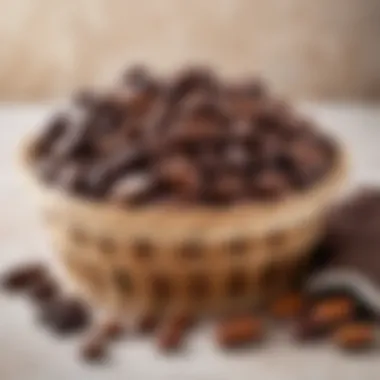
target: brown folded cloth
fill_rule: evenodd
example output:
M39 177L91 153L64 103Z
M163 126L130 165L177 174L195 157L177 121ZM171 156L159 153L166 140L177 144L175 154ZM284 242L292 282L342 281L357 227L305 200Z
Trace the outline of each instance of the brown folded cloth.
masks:
M380 188L370 188L361 190L348 199L333 211L329 223L325 237L313 258L311 265L311 275L307 284L307 289L315 293L344 291L352 294L366 307L380 318Z

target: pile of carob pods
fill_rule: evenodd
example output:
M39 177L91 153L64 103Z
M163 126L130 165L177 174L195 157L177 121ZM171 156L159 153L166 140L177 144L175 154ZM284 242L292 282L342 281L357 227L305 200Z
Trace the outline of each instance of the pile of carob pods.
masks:
M228 205L245 202L279 200L290 193L299 192L311 187L325 176L334 165L336 153L334 142L288 104L272 95L262 83L257 80L230 83L217 77L213 72L204 69L190 68L168 78L160 78L139 67L128 71L118 85L103 93L87 92L75 97L67 109L54 115L36 141L36 161L34 166L36 173L45 183L81 197L111 202L121 206L142 206L166 202L204 204L209 206Z
M301 344L319 339L327 339L343 350L351 352L363 352L376 347L379 318L379 311L374 294L380 298L380 271L378 250L380 246L380 238L377 230L380 222L380 190L364 190L349 199L332 213L326 235L312 257L308 278L302 287L279 297L261 309L242 311L215 318L215 339L220 347L225 349L262 343L270 333L271 322L280 321L291 329L294 340ZM186 313L174 315L163 320L159 315L141 315L133 326L115 318L109 318L99 322L94 318L90 308L71 296L67 296L45 266L39 264L27 264L15 268L4 274L2 280L2 290L13 295L23 295L32 300L35 305L42 324L51 331L61 336L87 331L87 336L81 348L80 355L88 363L103 363L108 357L108 348L112 341L123 339L128 340L128 336L137 333L145 334L151 333L156 336L156 343L162 352L175 352L185 345L187 334L200 319ZM362 282L372 285L370 292L362 286ZM328 281L329 276L334 278L334 273L338 274L335 282ZM350 274L345 277L338 275L343 271Z

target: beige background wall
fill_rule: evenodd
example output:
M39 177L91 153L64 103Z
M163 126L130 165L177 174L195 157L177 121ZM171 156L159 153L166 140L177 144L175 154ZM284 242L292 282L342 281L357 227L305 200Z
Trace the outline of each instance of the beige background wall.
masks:
M167 71L188 60L210 63L229 74L259 72L272 81L276 89L290 96L305 98L342 98L352 97L369 98L380 97L380 0L164 0L0 0L0 99L36 99L65 95L76 87L88 84L101 84L109 81L124 64L140 61L147 62L159 70Z

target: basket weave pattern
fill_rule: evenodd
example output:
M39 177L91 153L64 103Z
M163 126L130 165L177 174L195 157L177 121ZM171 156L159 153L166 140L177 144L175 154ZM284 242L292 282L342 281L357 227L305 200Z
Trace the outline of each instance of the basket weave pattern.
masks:
M202 308L206 306L214 308L255 301L290 286L296 272L309 247L314 243L321 230L321 223L314 221L266 236L251 237L238 235L215 242L208 242L191 235L180 242L165 245L150 238L129 234L127 227L123 239L97 231L88 230L86 223L73 223L72 219L66 220L55 214L53 219L49 217L49 225L52 230L56 246L67 269L82 288L101 303L107 301L110 307L118 309L151 309L166 306L173 308Z

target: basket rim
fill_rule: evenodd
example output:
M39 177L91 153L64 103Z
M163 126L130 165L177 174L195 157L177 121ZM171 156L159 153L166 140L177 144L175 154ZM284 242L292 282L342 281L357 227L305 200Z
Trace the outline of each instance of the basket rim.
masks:
M279 202L250 202L218 208L195 204L183 207L176 204L164 204L150 205L133 208L123 207L108 202L92 200L73 195L43 183L33 172L32 166L34 161L33 157L36 137L32 135L25 138L21 145L19 160L22 172L27 181L32 187L43 202L57 205L68 210L72 213L91 219L95 218L110 219L122 221L126 218L148 218L152 216L158 221L162 218L172 218L178 221L185 220L205 220L216 223L242 219L248 217L259 222L254 229L263 230L270 228L280 228L286 225L297 223L329 205L329 204L345 181L348 171L348 158L345 150L341 144L335 141L337 152L335 164L324 177L311 188L301 192L295 192Z

